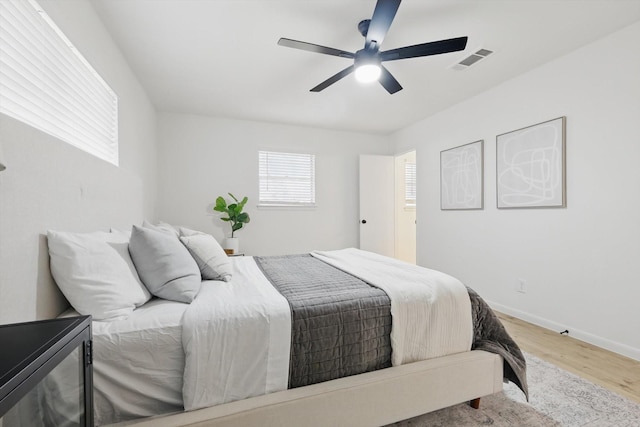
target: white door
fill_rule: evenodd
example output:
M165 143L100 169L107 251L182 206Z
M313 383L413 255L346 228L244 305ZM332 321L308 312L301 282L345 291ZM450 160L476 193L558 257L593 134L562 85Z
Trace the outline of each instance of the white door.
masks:
M392 257L394 256L395 237L394 232L394 185L395 161L393 156L361 155L360 160L359 178L360 198L360 248L369 251Z

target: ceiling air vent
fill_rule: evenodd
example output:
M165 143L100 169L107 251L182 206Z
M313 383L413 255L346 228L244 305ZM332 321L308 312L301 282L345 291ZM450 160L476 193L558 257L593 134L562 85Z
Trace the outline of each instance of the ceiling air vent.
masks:
M456 70L464 70L493 53L494 52L487 49L480 49L469 56L454 64L449 68Z

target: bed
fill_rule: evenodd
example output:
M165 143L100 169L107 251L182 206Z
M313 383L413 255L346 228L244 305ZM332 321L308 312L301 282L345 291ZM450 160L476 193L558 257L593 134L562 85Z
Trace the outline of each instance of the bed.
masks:
M137 419L141 425L330 425L382 425L500 391L503 378L515 382L526 393L526 375L523 355L480 296L449 275L355 249L278 257L237 257L228 259L234 273L230 280L203 280L191 304L156 298L140 305L122 320L94 321L94 401L96 426ZM74 309L63 314L74 315Z

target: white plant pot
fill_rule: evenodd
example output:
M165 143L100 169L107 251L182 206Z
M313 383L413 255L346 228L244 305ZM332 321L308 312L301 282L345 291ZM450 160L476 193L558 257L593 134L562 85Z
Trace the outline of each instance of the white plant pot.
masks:
M233 250L234 255L235 254L239 253L239 238L231 237L227 238L225 238L224 243L224 249L231 250Z

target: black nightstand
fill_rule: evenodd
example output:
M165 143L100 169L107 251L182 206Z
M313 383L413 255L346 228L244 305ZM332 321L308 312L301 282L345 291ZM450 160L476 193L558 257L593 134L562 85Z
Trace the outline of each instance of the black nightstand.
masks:
M44 426L66 424L85 426L93 426L92 346L91 316L78 316L0 326L0 419L0 426L24 425L35 426Z

